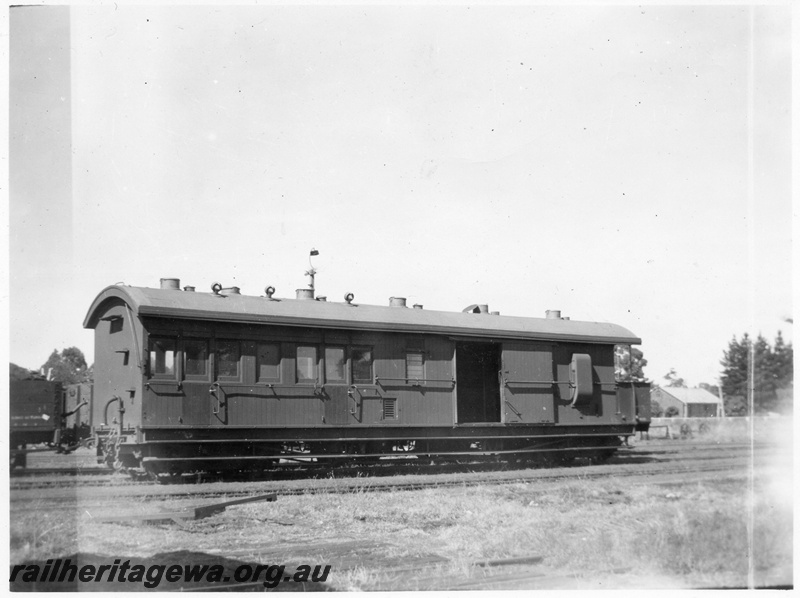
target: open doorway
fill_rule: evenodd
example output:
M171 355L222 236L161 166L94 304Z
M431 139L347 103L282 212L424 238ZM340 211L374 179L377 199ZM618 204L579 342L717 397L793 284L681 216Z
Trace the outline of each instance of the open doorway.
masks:
M500 362L500 344L463 342L456 344L457 409L458 423L484 423L501 422L501 402L499 378Z

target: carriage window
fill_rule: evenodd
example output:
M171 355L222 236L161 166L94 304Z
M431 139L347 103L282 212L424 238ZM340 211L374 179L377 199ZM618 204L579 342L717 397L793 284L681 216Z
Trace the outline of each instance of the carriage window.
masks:
M346 382L346 372L345 349L342 347L325 347L325 378L326 382Z
M217 373L218 377L239 378L240 349L238 341L218 341L216 347L217 347L216 354Z
M419 351L408 351L406 354L406 377L410 380L424 380L424 365L423 352Z
M372 363L372 350L369 348L352 348L351 355L353 378L353 383L369 384L373 384Z
M317 348L314 346L298 346L296 353L296 369L298 382L317 382Z
M257 349L257 357L258 381L280 381L280 344L258 344Z
M175 364L176 342L174 339L155 339L151 338L149 342L149 364L150 376L174 377L175 373Z
M184 343L184 376L207 376L208 347L206 341L196 340L186 340Z

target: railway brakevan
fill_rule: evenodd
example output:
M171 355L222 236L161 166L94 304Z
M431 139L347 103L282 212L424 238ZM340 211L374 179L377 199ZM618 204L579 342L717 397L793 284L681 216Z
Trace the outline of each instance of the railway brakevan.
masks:
M115 284L101 291L90 307L83 326L95 330L95 352L92 424L103 459L116 466L164 476L182 472L278 468L293 463L378 462L399 457L450 460L481 458L535 460L545 457L561 460L580 455L599 460L611 455L624 438L649 426L649 384L630 379L630 347L641 340L621 325L570 320L552 309L542 318L504 316L476 303L459 312L432 311L393 296L385 306L359 304L349 292L341 303L315 296L313 286L296 291L295 298L278 298L271 286L259 297L215 283L209 292L200 292L168 277L156 289Z

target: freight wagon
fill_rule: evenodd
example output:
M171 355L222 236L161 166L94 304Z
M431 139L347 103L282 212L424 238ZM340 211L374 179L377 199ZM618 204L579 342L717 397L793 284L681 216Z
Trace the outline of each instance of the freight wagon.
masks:
M28 453L51 450L61 453L68 453L83 445L90 445L93 441L89 421L90 417L92 388L91 384L62 385L62 383L41 378L32 378L23 380L11 380L9 386L10 444L11 467L26 467Z
M578 455L601 459L611 455L622 439L649 426L649 384L631 380L627 373L631 345L641 342L632 332L613 324L573 321L552 310L543 319L499 315L476 303L459 312L433 311L393 297L386 306L358 304L349 292L342 303L315 296L313 288L299 289L294 298L276 298L272 286L261 296L246 296L237 288L214 284L208 293L180 286L178 279L162 279L159 289L118 285L105 288L92 303L83 325L95 332L93 427L103 459L118 468L143 469L153 475L181 472L268 469L294 463L378 462L394 458L469 459L489 456L524 460L547 456L565 460Z
M31 379L27 380L11 380L9 386L10 446L12 451L22 451L29 445L45 444L50 445L57 444L61 425L61 416L63 412L63 389L61 383L40 379ZM15 465L24 464L24 453L18 452Z

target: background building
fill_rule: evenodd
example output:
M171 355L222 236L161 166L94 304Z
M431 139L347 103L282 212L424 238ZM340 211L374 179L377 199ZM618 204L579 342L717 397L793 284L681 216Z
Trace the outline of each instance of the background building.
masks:
M657 401L666 416L671 406L678 410L673 416L678 417L721 417L724 413L721 399L708 391L700 388L667 387L669 388L655 388L651 393L651 400Z

